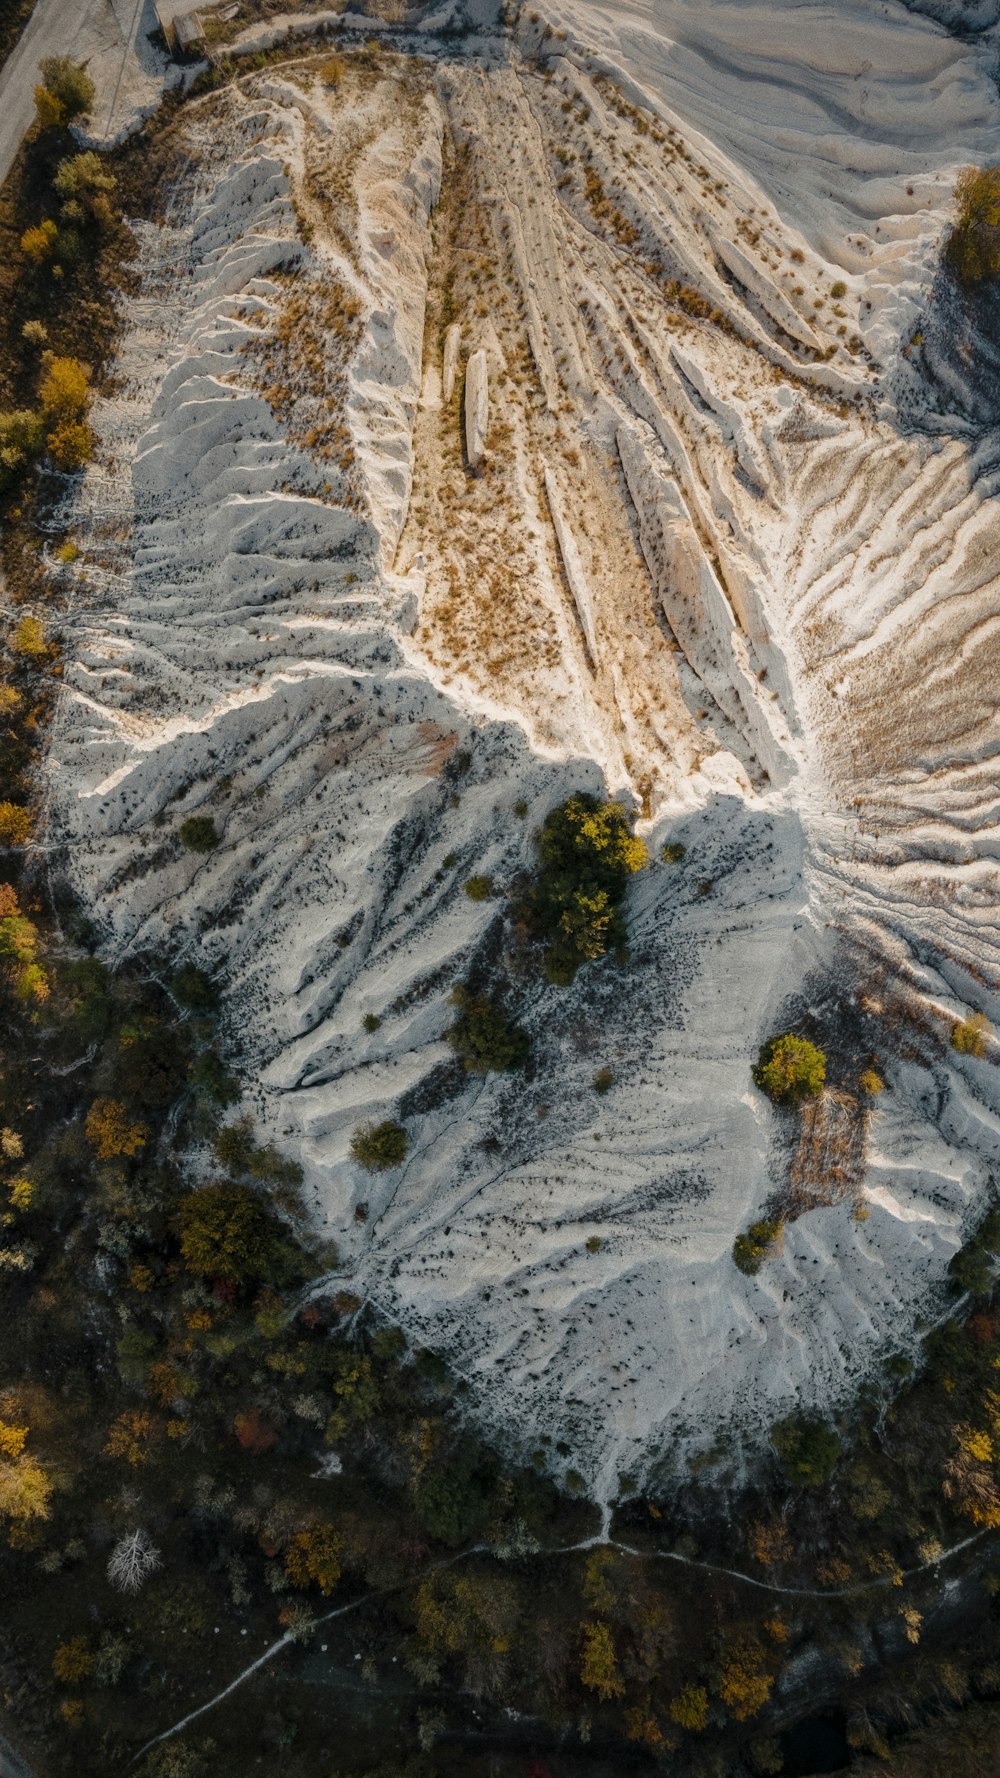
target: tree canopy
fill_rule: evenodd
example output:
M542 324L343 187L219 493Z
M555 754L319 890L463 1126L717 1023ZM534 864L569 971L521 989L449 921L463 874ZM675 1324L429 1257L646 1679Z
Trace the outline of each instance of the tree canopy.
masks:
M527 896L526 909L530 926L547 941L546 974L557 985L569 985L581 964L599 957L624 940L625 932L618 910L630 877L649 861L645 843L633 833L630 815L620 803L580 792L549 813L536 840L539 859L539 873Z
M771 1039L763 1046L757 1064L752 1067L753 1080L775 1103L792 1106L821 1093L825 1080L826 1059L824 1053L807 1039L789 1033Z

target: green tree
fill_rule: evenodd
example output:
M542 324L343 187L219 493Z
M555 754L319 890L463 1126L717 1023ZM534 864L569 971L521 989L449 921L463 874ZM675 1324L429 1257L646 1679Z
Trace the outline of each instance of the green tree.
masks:
M528 1056L528 1040L525 1032L510 1021L499 1004L485 994L476 994L467 987L459 986L451 994L451 1003L459 1009L460 1017L446 1033L446 1039L463 1060L466 1070L481 1075L491 1071L508 1072L523 1066Z
M771 1039L762 1048L758 1062L752 1069L753 1080L775 1103L792 1106L821 1093L825 1079L826 1058L823 1052L806 1039L788 1033Z
M833 1427L817 1415L792 1415L772 1425L770 1437L787 1480L796 1486L819 1486L827 1481L835 1468L840 1452L840 1441Z
M549 813L536 840L540 870L523 907L530 926L547 941L546 974L558 986L571 982L581 964L604 954L609 947L624 942L624 926L617 911L631 876L649 862L645 843L633 834L629 813L617 801L602 801L588 793L579 793Z
M222 1181L198 1188L182 1200L178 1214L182 1256L189 1270L200 1276L243 1284L280 1279L287 1270L287 1248L280 1226L253 1187Z
M401 1164L406 1157L408 1140L405 1130L397 1121L390 1119L377 1124L370 1122L358 1127L352 1135L350 1147L352 1158L368 1172L385 1172Z

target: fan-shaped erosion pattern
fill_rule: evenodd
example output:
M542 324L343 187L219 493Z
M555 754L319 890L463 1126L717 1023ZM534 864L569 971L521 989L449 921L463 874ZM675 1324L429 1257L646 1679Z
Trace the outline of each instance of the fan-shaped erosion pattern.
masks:
M970 1006L994 1013L997 978L997 453L977 395L976 360L992 350L959 304L963 340L931 293L956 165L1000 145L988 21L965 33L905 7L565 3L511 37L422 38L423 56L350 57L335 91L323 85L321 51L244 75L180 113L180 164L163 225L139 225L141 293L127 309L116 391L95 408L101 450L64 514L82 553L66 577L66 675L49 765L48 842L95 913L110 957L149 944L224 972L228 1029L260 1121L303 1162L317 1227L338 1240L342 1281L450 1356L498 1436L561 1447L600 1493L739 1424L748 1439L796 1402L838 1403L885 1350L910 1343L983 1196L999 1140L995 1059L956 1058L946 1046L950 1022ZM629 892L630 961L590 967L560 990L520 968L502 898L532 861L532 829L573 788L630 793L654 859ZM451 989L474 968L503 988L532 1041L526 1075L467 1077L445 1041ZM830 1092L805 1122L782 1117L750 1085L750 1064L764 1038L791 1018L819 1029L831 1052ZM793 1209L780 1251L752 1278L732 1264L733 1237L780 1195ZM393 1115L411 1136L404 1166L370 1177L348 1155L357 1123ZM208 855L184 850L177 829L192 811L212 817L220 842ZM888 1091L866 1108L856 1078L875 1055ZM494 878L493 899L463 894L472 874ZM658 862L666 837L687 847L682 863ZM466 406L476 413L475 465L467 452Z

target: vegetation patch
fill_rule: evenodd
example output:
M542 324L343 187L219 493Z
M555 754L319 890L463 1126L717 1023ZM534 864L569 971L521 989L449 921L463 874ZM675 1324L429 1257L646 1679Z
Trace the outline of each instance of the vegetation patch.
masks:
M994 279L1000 271L1000 165L981 167L968 167L960 171L954 194L959 213L944 249L945 260L962 285L971 287Z
M736 1237L733 1248L733 1259L738 1269L745 1274L752 1276L758 1273L765 1259L778 1251L784 1226L780 1219L762 1219L751 1225L749 1229Z
M526 1033L510 1020L499 1002L486 994L476 992L466 986L459 986L451 993L451 1003L458 1009L459 1017L446 1033L446 1039L462 1060L467 1071L482 1075L492 1071L510 1072L524 1066L530 1047Z
M763 1046L757 1063L752 1068L753 1081L776 1104L794 1107L822 1092L826 1074L826 1058L822 1050L805 1038L788 1033L771 1039Z
M379 1123L369 1122L359 1127L351 1137L350 1151L353 1159L368 1172L386 1172L400 1165L405 1159L408 1148L408 1139L405 1129L395 1120L389 1119Z
M631 876L649 862L646 844L634 834L632 820L622 804L580 792L549 813L536 837L539 870L520 907L529 930L545 944L545 973L550 982L563 986L571 984L580 966L625 943L626 932L620 909Z

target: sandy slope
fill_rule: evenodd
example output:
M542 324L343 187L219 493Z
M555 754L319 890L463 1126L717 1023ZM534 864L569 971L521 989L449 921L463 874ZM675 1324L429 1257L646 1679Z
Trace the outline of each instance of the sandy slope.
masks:
M602 7L551 0L555 40L525 19L517 45L352 73L335 95L302 68L266 71L187 113L191 162L164 229L143 231L144 295L131 311L118 393L98 410L103 452L68 513L85 551L72 588L67 686L51 762L50 829L116 949L150 941L227 969L232 1039L241 1044L261 1118L304 1158L319 1225L337 1236L346 1275L417 1336L447 1346L498 1430L563 1446L596 1486L711 1440L731 1418L753 1431L795 1400L842 1398L875 1353L909 1341L982 1190L1000 1135L992 1062L950 1067L942 1040L952 1010L992 1004L997 979L993 450L933 269L956 161L985 153L998 132L988 37L964 42L894 5ZM632 963L585 973L571 992L518 987L535 1059L529 1078L465 1083L443 1042L449 990L472 963L498 959L502 902L470 903L461 882L481 870L505 887L529 860L531 826L570 788L602 780L636 795L646 832L687 844L685 864L644 872L631 901ZM863 1117L848 1078L799 1153L748 1079L755 1048L800 995L834 1026L832 1047L859 1064L854 1016L891 1082L875 1116ZM733 1237L790 1177L816 1206L788 1227L781 1256L748 1280L731 1263ZM347 1159L354 1124L392 1110L406 1119L413 1147L405 1168L373 1182ZM463 464L462 369L473 352L486 355L490 407L487 458L476 477ZM179 849L176 824L194 809L214 816L224 841L207 861ZM444 347L460 326L459 373L446 400ZM842 1120L854 1171L835 1171ZM600 1099L590 1083L606 1064L617 1085Z

